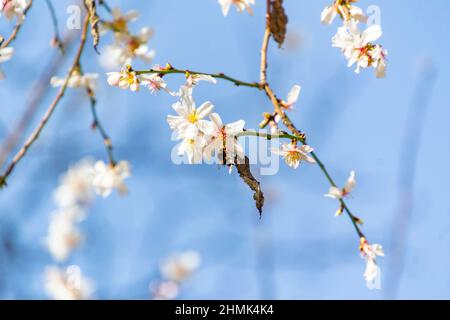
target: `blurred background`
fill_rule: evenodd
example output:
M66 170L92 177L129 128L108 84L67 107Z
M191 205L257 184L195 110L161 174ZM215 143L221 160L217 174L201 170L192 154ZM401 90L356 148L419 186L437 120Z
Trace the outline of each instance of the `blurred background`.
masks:
M434 0L431 5L418 1L361 0L358 6L378 5L381 10L381 23L384 33L380 41L390 52L387 79L378 80L371 69L355 75L337 49L331 47L331 39L341 22L326 27L320 23L320 13L330 0L285 0L285 6L289 16L289 45L281 51L272 43L269 53L269 79L276 92L284 97L295 83L303 87L299 102L291 115L294 122L308 134L309 140L339 184L343 184L352 169L356 171L358 186L347 204L365 221L364 230L370 242L384 245L386 257L378 259L382 272L382 290L367 290L363 276L365 262L359 257L357 237L347 217L335 218L336 202L323 197L329 186L317 166L303 165L294 171L282 163L278 175L258 177L266 194L265 213L260 221L250 192L237 175L213 165L193 166L172 164L171 153L174 146L166 119L176 99L164 93L153 96L146 90L134 94L107 86L105 70L99 64L100 57L89 47L82 59L85 71L101 73L97 95L99 115L114 144L116 158L131 161L134 176L126 181L131 193L126 198L115 194L106 200L97 197L81 227L86 238L82 246L75 250L67 263L80 266L84 275L95 282L97 299L150 299L149 284L159 276L159 262L169 254L186 250L197 250L202 256L202 265L183 286L179 299L438 299L450 297L450 203L446 182L450 180L450 150L445 134L450 119L449 58L450 3L445 0ZM9 186L0 193L0 299L47 299L43 284L44 267L54 264L44 245L51 213L55 208L51 194L59 183L59 178L70 165L87 156L107 160L100 137L89 128L92 121L88 102L82 90L69 90L41 137L9 180ZM158 51L154 63L209 72L224 72L242 80L255 81L259 78L259 53L264 27L264 1L257 0L253 15L237 14L234 7L225 19L216 0L179 1L174 0L127 1L109 0L110 6L140 10L141 18L130 26L135 33L143 26L151 26L156 32L149 45ZM51 68L51 62L59 53L49 45L53 32L50 16L44 1L36 1L15 43L16 56L1 66L8 78L0 83L0 139L4 139L19 121L36 88L36 79ZM249 128L256 128L263 112L273 109L262 92L220 81L217 85L201 84L193 93L198 104L210 99L226 123L244 118ZM57 91L51 88L38 105L27 132L34 128ZM61 31L65 35L66 8L75 1L54 1ZM64 64L54 72L61 76L65 74L74 52L70 49ZM13 25L0 18L0 34L8 35ZM176 88L184 81L182 76L167 77L170 87ZM101 49L112 41L110 36L102 39ZM149 67L137 61L136 69Z

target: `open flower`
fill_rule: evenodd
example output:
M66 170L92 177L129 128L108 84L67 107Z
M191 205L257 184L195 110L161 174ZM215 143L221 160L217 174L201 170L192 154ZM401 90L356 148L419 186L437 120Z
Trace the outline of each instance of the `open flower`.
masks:
M377 77L383 77L386 66L386 61L387 51L383 49L380 45L376 45L372 43L381 37L382 33L380 26L376 25L372 25L362 32L359 29L356 22L352 21L339 28L337 34L332 38L333 47L339 47L348 61L348 66L350 67L356 64L355 72L360 74L360 70L365 68L372 67L377 68Z
M358 1L356 0L334 0L333 4L327 7L322 11L321 18L321 22L325 24L332 24L337 15L339 15L345 21L353 20L363 22L365 22L367 19L362 9L356 6L354 6L351 4Z
M129 89L132 91L139 91L140 85L140 81L135 71L129 65L123 68L122 68L121 72L111 72L107 73L108 78L107 80L108 84L112 86L116 86L122 89Z
M181 89L181 100L172 105L173 109L179 114L176 116L168 114L167 121L171 129L177 132L180 139L181 138L196 140L197 135L201 135L207 132L210 125L208 121L203 119L210 114L214 107L210 101L204 103L197 109L192 96L192 88L184 86Z
M45 276L45 290L50 297L55 300L86 300L90 298L93 291L93 287L91 281L83 277L78 266L70 266L64 270L54 266L46 267Z
M23 23L23 22L25 18L25 13L24 13L26 9L29 4L29 0L0 0L0 7L1 11L5 17L9 20L12 20L15 16L17 19L17 23L19 24Z
M11 47L8 47L4 48L0 48L0 64L7 61L11 59L14 54L14 49ZM0 68L0 80L2 80L4 79L4 75Z
M70 88L87 88L93 91L97 85L98 74L92 73L81 74L79 70L75 70L69 79L67 86ZM66 78L61 78L56 76L51 78L50 82L53 87L60 87L64 85Z
M303 160L309 163L315 163L314 158L309 155L314 149L307 145L303 145L298 147L296 143L285 143L281 145L281 149L273 149L272 151L276 154L282 155L286 163L286 164L292 168L296 169Z
M227 16L229 12L231 5L235 5L238 11L241 12L245 10L247 10L249 14L253 15L253 9L252 11L251 5L252 5L256 4L254 0L218 0L218 1L222 8L222 12L224 16Z
M370 245L365 237L361 237L360 242L360 249L361 257L366 260L366 268L364 273L364 277L366 281L367 287L370 289L380 289L380 285L381 271L379 267L376 262L376 258L379 256L385 256L381 245L377 244Z
M324 196L331 198L339 200L343 198L348 196L354 188L356 186L355 173L354 171L351 171L344 188L340 189L334 186L330 187L329 192Z
M173 255L169 257L162 262L160 266L160 271L164 278L168 280L173 281L179 283L184 281L191 276L191 275L200 265L201 261L201 257L199 253L195 251L187 251L182 253Z
M136 10L131 10L126 13L123 13L120 8L112 8L111 13L113 20L111 21L104 21L100 23L100 31L102 34L111 29L114 33L128 33L128 23L136 21L140 13Z
M104 197L109 196L114 188L118 190L121 195L125 194L129 191L123 181L131 175L129 162L125 161L121 161L114 165L110 164L106 164L102 161L97 161L94 167L95 171L93 182L94 190L95 188L96 193Z
M163 90L170 94L170 95L174 96L177 94L168 89L167 84L164 80L160 75L156 73L151 73L153 74L143 74L140 76L141 80L140 81L142 85L150 90L151 94L155 94L157 92L161 90Z
M217 82L215 78L209 75L201 74L195 74L187 73L186 76L186 86L191 87L192 87L198 84L198 82L203 81L205 81L211 83L216 84Z
M282 107L288 110L292 110L297 101L301 91L301 86L297 85L294 85L288 94L287 100L282 102Z
M225 125L223 123L220 117L217 113L209 115L213 125L208 128L207 134L212 137L211 138L204 150L204 154L207 160L211 159L215 154L219 164L236 164L235 158L239 161L244 160L244 154L242 146L238 143L238 134L244 131L245 121L241 120Z
M132 35L128 33L116 33L115 42L111 45L107 46L104 54L106 58L102 59L101 62L104 67L113 68L127 64L131 64L135 58L141 59L143 61L148 64L152 62L156 54L156 50L150 50L147 43L154 33L152 29L147 27L143 27L138 35Z
M187 154L189 164L197 164L202 162L203 156L203 150L207 142L203 136L196 136L193 138L185 138L178 147L178 155L183 156L181 155Z

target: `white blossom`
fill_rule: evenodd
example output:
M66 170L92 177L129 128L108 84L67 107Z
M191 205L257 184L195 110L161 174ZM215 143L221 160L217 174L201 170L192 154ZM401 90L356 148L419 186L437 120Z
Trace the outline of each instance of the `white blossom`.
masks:
M330 187L329 192L324 196L331 198L339 200L345 197L346 197L352 192L356 185L355 172L351 171L344 188L340 189L334 186Z
M301 161L305 161L309 163L316 163L315 159L309 155L314 149L308 145L303 145L299 147L296 143L285 143L281 145L281 149L273 149L274 154L282 155L287 165L295 169L298 167Z
M5 62L11 59L14 54L14 49L11 47L7 47L5 48L0 48L0 65L4 62ZM0 68L0 80L2 80L4 79L4 75Z
M196 85L201 81L205 81L211 83L216 84L217 82L215 78L209 75L201 74L194 74L188 73L187 76L186 86L191 87L195 86Z
M97 80L99 75L95 73L87 73L82 75L79 71L74 71L69 79L67 86L70 88L87 88L94 91L97 86ZM61 78L56 76L51 78L50 82L53 87L60 87L64 85L66 78Z
M209 115L212 122L212 126L209 126L207 133L211 138L205 148L204 153L205 159L210 160L214 154L219 164L235 164L235 158L241 162L244 158L244 152L242 147L238 141L238 134L243 132L245 124L245 121L241 120L225 125L223 123L221 117L216 113Z
M383 249L381 245L377 244L370 245L367 240L363 237L361 237L360 242L360 248L361 256L366 262L366 268L364 273L364 277L366 281L367 287L370 289L380 289L379 284L381 277L381 271L379 267L376 262L376 258L379 256L384 256Z
M95 174L94 172L93 186L96 193L104 197L108 197L112 193L113 189L117 189L121 195L126 194L128 190L124 182L126 178L130 177L131 174L129 162L125 161L121 161L114 165L110 164L106 164L102 161L97 161L94 166Z
M132 91L139 91L140 85L140 81L134 70L129 65L122 68L121 72L111 72L107 73L108 78L107 80L108 84L112 86L116 86L124 90L129 89Z
M131 64L135 58L138 58L147 64L151 63L156 54L156 50L150 50L147 43L153 34L153 30L147 27L143 27L138 35L132 35L128 33L116 33L115 42L107 47L104 54L101 59L101 63L104 67L113 68L127 64Z
M188 159L188 164L197 164L202 162L203 156L203 152L205 145L206 147L207 142L205 138L201 136L196 136L193 138L186 138L182 141L178 147L178 155L182 156L182 155L186 154Z
M50 222L47 236L45 242L48 250L52 256L57 261L62 261L66 260L74 248L75 248L79 245L83 238L83 237L77 227L77 221L83 217L84 213L79 208L75 207L73 208L66 208L54 213Z
M176 96L176 93L172 92L167 86L167 84L164 80L159 74L155 73L150 73L152 74L141 74L140 79L141 85L149 89L152 94L154 94L159 91L162 90L166 91L168 93L173 96Z
M120 8L116 8L111 9L111 14L114 20L110 21L99 23L101 35L102 33L103 35L106 31L111 30L115 33L128 33L128 23L136 21L139 16L139 12L136 10L131 10L126 13L123 13Z
M53 194L54 200L59 207L63 208L86 205L92 201L93 195L92 183L94 175L93 162L89 159L85 159L70 167L66 173L61 177L59 185Z
M167 121L171 129L177 132L179 137L187 139L196 140L196 137L208 131L208 128L211 127L209 121L203 119L210 114L214 107L210 101L204 103L197 109L192 96L192 88L184 86L181 89L181 100L172 105L173 109L179 114L177 116L171 115L167 116Z
M172 300L176 298L179 294L180 292L180 287L178 283L174 281L162 281L164 282L157 283L153 283L151 286L151 290L153 295L153 299L156 300Z
M17 19L17 24L22 24L25 18L25 12L24 12L28 5L30 0L0 0L0 5L1 11L5 17L9 20L13 20L16 16Z
M337 15L340 15L344 21L354 20L361 22L366 22L367 18L364 13L362 9L356 6L351 5L352 2L357 2L354 0L335 0L331 6L327 6L322 12L321 17L321 22L324 24L332 24L335 19Z
M191 276L194 271L200 266L201 261L201 257L199 253L195 251L187 251L182 253L173 255L167 258L161 263L160 268L161 273L165 279L179 283L184 281Z
M93 292L93 286L91 281L83 277L78 266L69 266L66 270L53 266L46 267L45 276L45 289L50 298L57 300L85 300L90 299Z
M231 5L235 5L238 11L241 12L245 10L247 10L249 14L253 15L253 9L252 11L251 5L255 5L255 0L218 0L219 3L222 9L223 16L227 16L229 12Z
M337 34L332 38L333 47L337 47L341 50L348 61L348 66L350 67L356 64L355 72L360 74L360 70L369 67L374 67L378 77L383 77L386 66L386 61L387 51L381 48L381 46L373 44L382 34L381 27L377 25L372 25L362 32L360 30L355 22L352 21L339 28Z
M282 106L286 109L288 110L292 110L294 107L294 106L298 100L301 90L301 86L297 85L294 85L288 94L287 100L282 102Z

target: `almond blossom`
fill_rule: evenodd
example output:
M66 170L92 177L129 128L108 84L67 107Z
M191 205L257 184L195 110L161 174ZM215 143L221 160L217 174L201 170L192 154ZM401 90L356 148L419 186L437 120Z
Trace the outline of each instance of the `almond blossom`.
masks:
M173 255L167 258L161 263L160 267L160 271L164 278L170 281L178 283L182 282L189 278L194 271L200 266L201 261L201 257L199 253L195 251L187 251L182 253Z
M179 295L180 291L180 286L177 282L173 281L164 281L160 282L152 283L150 287L153 296L153 300L172 300L174 299Z
M81 74L79 70L75 70L70 77L67 86L70 88L87 88L94 91L97 86L97 80L99 75L95 73L91 73ZM53 87L60 87L64 85L66 81L66 78L61 78L56 76L51 78L50 82Z
M77 228L77 222L83 215L79 208L74 208L68 208L53 214L51 221L49 225L48 234L45 241L48 251L56 261L62 261L66 260L74 248L75 248L79 245L83 238L80 232Z
M282 101L282 107L288 110L292 110L294 107L294 106L298 100L301 90L301 86L297 85L294 85L291 89L289 93L286 101Z
M281 149L272 149L273 153L281 155L284 159L287 165L294 169L298 168L299 164L303 161L310 163L316 163L315 159L309 155L314 149L308 145L303 145L298 147L296 143L285 143L281 145Z
M356 0L335 0L331 6L327 6L322 12L321 17L321 22L324 24L332 24L338 14L345 21L353 20L362 22L366 22L367 18L364 13L362 9L356 6L354 6L351 4L358 1Z
M235 5L238 11L241 12L245 10L247 10L248 13L252 15L253 13L252 7L250 6L255 4L255 0L218 0L218 1L222 8L222 12L224 16L227 16L229 12L231 5Z
M129 89L132 91L139 91L140 85L140 81L135 71L130 67L132 66L127 65L121 69L121 72L111 72L107 73L108 78L107 80L108 84L112 86L116 86L124 90Z
M360 242L360 247L361 257L366 260L366 268L364 273L364 277L366 281L367 287L370 289L380 289L379 285L380 285L381 270L380 269L376 262L377 256L384 256L383 249L381 245L377 244L370 245L367 240L363 237L361 237Z
M115 8L111 9L111 14L114 20L110 21L102 21L100 24L100 31L102 34L111 29L114 33L128 33L128 23L133 22L137 20L139 16L139 12L136 10L131 10L126 13L123 13L120 8Z
M171 95L175 96L177 94L168 89L167 84L164 80L160 75L156 73L151 73L153 74L144 74L140 75L140 81L142 85L150 90L151 94L154 94L162 89Z
M61 269L54 266L50 266L46 268L45 275L45 290L50 297L55 300L85 300L90 299L93 292L93 286L91 281L83 277L78 266L70 266L66 269Z
M93 198L93 193L92 184L94 173L93 162L89 159L82 160L70 168L65 175L61 177L60 184L53 193L54 202L61 208L70 208L76 206L83 206L90 203Z
M113 68L132 63L135 58L137 58L148 64L153 60L156 54L156 50L150 50L148 44L149 39L153 36L153 30L147 27L143 27L138 35L132 35L128 33L115 33L115 42L111 45L107 46L104 55L106 57L101 59L102 63L104 67Z
M94 166L95 173L94 174L93 185L95 192L103 197L108 197L112 193L113 189L117 189L121 195L127 194L128 190L124 182L126 178L130 177L131 173L130 166L127 161L121 161L116 164L106 164L102 161L97 161Z
M356 73L360 73L361 68L374 67L377 71L376 73L378 77L383 77L385 72L387 51L383 49L380 45L375 45L373 42L380 38L382 34L381 27L377 25L372 25L362 32L360 30L355 22L350 22L339 28L337 33L332 40L333 47L337 47L341 50L348 61L348 66L350 67L356 64Z
M186 78L187 78L186 85L188 87L192 87L196 85L201 81L204 81L215 84L217 83L217 80L213 77L209 75L201 74L195 74L187 73Z
M340 189L334 186L330 187L329 192L324 196L335 199L340 200L348 196L352 191L356 185L355 172L351 171L344 188Z
M15 16L17 18L17 22L18 24L22 24L25 18L25 11L29 4L29 0L0 0L0 5L1 11L5 17L9 20L13 20Z
M185 138L178 147L178 155L180 156L187 155L189 165L190 164L198 164L202 162L203 158L204 148L207 144L207 140L201 136L196 136L193 138Z
M4 48L0 48L0 64L7 61L11 59L14 54L14 49L11 47L8 47ZM5 76L4 75L0 68L0 80L3 80Z
M242 147L238 141L238 134L242 133L245 125L245 121L241 120L228 124L224 125L221 118L217 113L214 113L209 116L213 124L208 129L207 133L211 138L204 150L204 156L209 161L214 154L219 164L236 164L236 157L238 161L244 160L244 152Z
M171 129L178 133L178 137L188 139L195 140L196 137L205 133L209 130L210 125L209 121L203 119L210 114L214 107L210 101L203 103L197 110L196 104L192 96L192 88L184 86L181 89L181 100L172 105L172 107L178 114L177 116L171 115L167 116L167 121Z

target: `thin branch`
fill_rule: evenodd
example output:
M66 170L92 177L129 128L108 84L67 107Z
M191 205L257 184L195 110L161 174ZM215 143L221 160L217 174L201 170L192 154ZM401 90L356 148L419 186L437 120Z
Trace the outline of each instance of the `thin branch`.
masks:
M80 60L82 54L85 47L86 40L89 23L89 19L87 15L84 21L83 28L81 34L80 44L71 67L66 77L65 81L63 85L60 89L57 95L47 110L41 121L36 129L32 133L22 147L14 157L12 161L7 168L2 176L0 176L0 186L4 186L8 178L11 174L16 166L23 158L26 154L28 150L39 137L42 131L46 125L52 115L58 104L64 95L68 85L69 80L73 73L78 67Z
M29 97L26 104L25 110L16 126L3 141L0 147L0 167L5 163L6 158L14 149L19 142L30 123L41 102L43 101L50 87L50 79L62 65L66 56L61 55L59 52L56 52L49 63L44 68L40 76L33 86L29 93ZM67 46L72 42L74 35L72 31L64 40L65 46Z
M58 48L63 54L65 53L65 49L62 41L61 40L59 33L58 20L56 14L55 9L51 0L46 0L46 3L50 13L52 21L54 32L54 36L52 40L52 44L53 44L58 47Z
M260 76L260 81L261 85L265 85L267 82L267 69L268 65L267 62L267 58L268 46L271 34L270 27L269 29L270 19L270 14L271 0L267 0L267 9L266 16L265 29L261 51L261 55Z
M203 75L207 75L217 79L222 79L233 83L237 86L243 86L256 88L261 90L262 89L260 84L256 82L250 83L252 82L246 82L233 78L222 73L209 73L186 70L172 68L167 70L157 70L151 69L149 70L135 71L137 75L144 74L158 74L162 75L173 74L182 74Z
M99 131L100 136L101 136L111 165L114 166L116 165L116 161L114 160L113 151L113 146L111 140L108 135L106 131L101 123L97 113L96 107L97 103L94 93L88 86L86 90L89 97L91 111L93 118L92 128Z
M8 47L16 38L21 28L22 28L23 22L21 23L17 23L13 31L9 37L9 38L5 40L1 43L0 48L1 49ZM26 16L33 3L33 0L30 0L27 7L25 8L23 13Z

